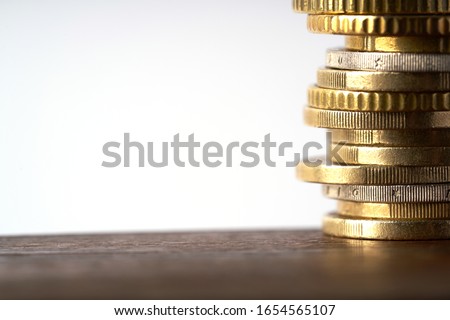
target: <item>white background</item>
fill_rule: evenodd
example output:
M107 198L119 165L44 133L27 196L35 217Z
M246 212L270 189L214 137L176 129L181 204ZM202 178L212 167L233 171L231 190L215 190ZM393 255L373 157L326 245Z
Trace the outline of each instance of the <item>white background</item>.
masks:
M218 141L224 144L234 141L261 141L268 132L276 142L292 141L299 148L309 140L324 141L324 131L303 126L301 112L306 100L306 89L315 79L316 69L323 65L326 48L340 46L344 40L339 37L309 34L306 30L305 16L293 13L290 0L199 0L17 1L0 1L0 234L55 233L72 232L222 229L249 228L289 228L318 227L323 215L334 208L334 203L322 197L320 187L297 181L294 168L285 168L281 159L275 169L263 165L249 169L237 167L228 168L177 168L172 164L166 168L102 168L102 145L108 141L123 141L123 132L130 132L132 139L143 143L169 141L178 132L184 140L193 132L199 142Z

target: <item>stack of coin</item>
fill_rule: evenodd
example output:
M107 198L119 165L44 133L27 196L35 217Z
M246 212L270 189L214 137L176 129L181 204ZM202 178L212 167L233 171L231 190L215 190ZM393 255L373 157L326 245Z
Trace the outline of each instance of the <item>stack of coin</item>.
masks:
M324 232L328 235L364 239L407 240L450 239L450 1L426 0L294 0L294 10L308 14L308 28L311 32L346 35L346 48L327 51L326 68L318 70L317 84L309 89L309 104L305 111L305 120L308 125L329 129L331 137L329 148L335 150L327 163L301 163L298 168L298 176L306 181L324 184L323 189L326 196L338 200L338 210L324 219Z

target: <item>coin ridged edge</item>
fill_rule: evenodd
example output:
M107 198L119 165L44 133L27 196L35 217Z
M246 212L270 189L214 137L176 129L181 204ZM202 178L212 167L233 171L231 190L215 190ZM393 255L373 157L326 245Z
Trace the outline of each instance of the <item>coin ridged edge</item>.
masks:
M328 184L347 184L370 185L397 185L417 184L440 183L450 183L450 166L440 166L412 167L399 166L397 167L390 166L368 165L349 165L345 166L339 165L325 165L325 160L321 158L322 164L314 167L301 162L297 167L297 177L305 182Z
M411 185L352 185L326 184L322 188L323 194L328 197L334 199L339 200L360 202L383 203L400 203L437 202L450 202L450 184L433 184Z
M413 16L411 15L347 15L309 15L307 21L308 30L317 33L323 33L347 35L369 35L392 36L445 36L450 34L450 16L438 15L434 16L430 15Z
M433 14L450 13L450 2L439 0L429 0L425 1L421 0L364 0L340 0L336 1L322 0L294 0L293 3L294 10L301 13L318 14L366 14L370 13L375 14Z
M347 111L397 112L420 111L450 111L450 92L435 92L431 93L415 92L381 92L359 91L352 91L322 88L315 86L308 88L308 104L313 107L322 109Z
M342 129L377 130L419 129L450 128L450 111L423 112L419 113L409 112L371 112L365 111L361 112L355 111L347 111L329 110L307 107L304 111L304 122L308 125L319 128Z

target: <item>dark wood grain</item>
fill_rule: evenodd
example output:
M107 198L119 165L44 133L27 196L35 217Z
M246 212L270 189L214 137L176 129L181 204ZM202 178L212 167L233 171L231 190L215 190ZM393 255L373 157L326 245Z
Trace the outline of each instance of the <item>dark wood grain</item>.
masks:
M383 241L365 241L340 239L323 236L319 231L263 231L254 232L171 233L52 236L28 237L0 237L0 299L151 299L308 299L427 298L450 298L450 241L391 242Z

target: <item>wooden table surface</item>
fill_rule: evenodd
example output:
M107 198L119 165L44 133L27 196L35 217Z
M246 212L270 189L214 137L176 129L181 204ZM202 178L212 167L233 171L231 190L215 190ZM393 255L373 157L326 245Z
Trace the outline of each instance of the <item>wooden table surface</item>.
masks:
M168 233L13 237L0 237L0 299L181 299L332 299L403 298L408 299L423 298L450 298L450 241L389 242L385 241L364 241L333 238L324 236L318 231L293 230L287 231Z

